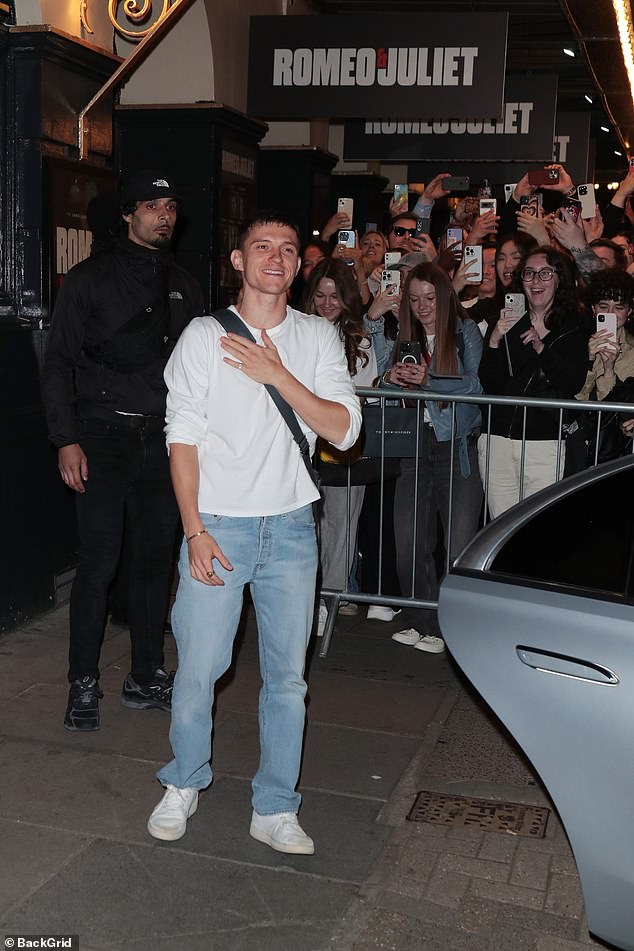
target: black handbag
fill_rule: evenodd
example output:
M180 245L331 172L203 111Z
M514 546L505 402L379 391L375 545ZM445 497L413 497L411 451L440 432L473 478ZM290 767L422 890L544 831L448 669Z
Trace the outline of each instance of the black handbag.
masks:
M421 403L414 407L365 404L362 409L364 433L363 456L379 457L383 454L385 458L412 458L420 455L422 450L424 420L423 407Z

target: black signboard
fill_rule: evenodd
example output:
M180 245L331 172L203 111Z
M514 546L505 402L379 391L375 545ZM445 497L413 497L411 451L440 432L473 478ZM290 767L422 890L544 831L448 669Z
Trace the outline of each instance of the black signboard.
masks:
M485 115L502 118L508 15L503 13L408 15L251 16L250 36L248 114L266 119L327 117L336 118L429 118L440 115L464 119Z
M407 180L411 182L427 182L437 174L445 172L470 176L472 183L477 184L486 179L493 185L517 183L526 171L539 168L553 161L563 164L576 185L592 181L593 169L589 167L590 112L577 113L558 113L556 118L555 134L547 160L539 162L484 162L444 161L414 162L409 164Z
M506 79L505 98L502 117L498 119L465 119L406 120L384 119L352 120L345 122L344 159L367 161L459 160L540 161L549 160L552 152L557 96L557 77L548 75L530 76L509 75Z

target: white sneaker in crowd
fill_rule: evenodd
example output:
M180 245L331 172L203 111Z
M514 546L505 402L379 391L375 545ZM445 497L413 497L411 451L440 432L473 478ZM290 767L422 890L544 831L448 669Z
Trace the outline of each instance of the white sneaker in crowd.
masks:
M155 838L166 841L174 841L181 838L185 834L187 821L196 811L198 802L198 789L189 787L185 788L180 788L167 784L164 796L152 812L147 824L148 832Z
M393 620L394 617L401 613L401 609L392 609L391 607L382 605L370 605L367 612L367 620L377 620L389 622Z
M412 646L419 650L434 653L442 653L445 649L445 644L442 638L432 635L422 635L416 630L412 628L397 632L392 635L392 639L407 646Z
M276 851L291 854L303 854L310 855L314 854L314 842L303 830L299 824L296 814L288 812L271 815L260 815L254 809L250 829L250 835L258 841L268 845Z

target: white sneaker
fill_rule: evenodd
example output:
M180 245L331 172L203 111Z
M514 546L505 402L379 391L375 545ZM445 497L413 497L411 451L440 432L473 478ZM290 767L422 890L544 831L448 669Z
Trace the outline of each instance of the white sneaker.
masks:
M419 650L434 653L442 653L445 649L445 645L443 639L437 636L431 635L422 635L416 630L411 628L394 633L391 638L399 643L409 646L412 646Z
M322 601L319 606L318 620L317 625L317 629L316 633L319 638L323 636L326 623L328 615L328 609Z
M314 841L302 830L295 813L289 812L263 816L258 813L254 809L250 829L250 835L258 841L268 845L276 851L291 854L303 854L310 855L314 854Z
M394 617L401 613L401 609L393 609L388 606L378 605L370 605L367 612L367 620L377 620L389 622L393 620Z
M418 641L414 644L415 649L433 653L440 653L445 651L445 645L444 641L441 637L432 635L426 635L420 637Z
M192 788L180 788L167 784L164 796L152 812L147 824L148 832L155 838L166 841L173 841L179 839L185 834L187 821L196 811L198 802L198 789Z

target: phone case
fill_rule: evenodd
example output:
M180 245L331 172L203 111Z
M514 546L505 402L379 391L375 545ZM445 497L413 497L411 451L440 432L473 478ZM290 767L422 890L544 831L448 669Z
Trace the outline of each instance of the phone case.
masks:
M505 308L507 312L507 316L520 317L524 314L526 309L525 302L525 295L521 293L507 293L505 296Z
M386 252L385 251L384 262L385 269L389 269L399 262L401 257L401 252L397 251L390 251Z
M345 230L340 230L338 233L338 243L344 245L349 248L354 248L356 245L356 240L354 231Z
M397 295L400 289L401 275L400 270L383 270L381 278L381 292L390 287L390 294Z
M408 195L409 193L407 184L398 184L394 186L394 201L400 205L407 206L408 202Z
M446 243L448 248L452 245L458 244L462 246L463 237L463 233L462 229L449 228L447 231L447 241Z
M450 176L443 180L442 186L445 191L460 192L465 192L469 190L470 186L470 178L467 176Z
M482 247L479 245L466 245L464 249L464 257L465 263L470 265L466 277L467 282L472 283L480 283L482 280ZM475 267L472 262L476 262Z
M346 213L348 217L349 221L349 227L352 227L353 213L354 200L351 198L339 198L337 205L337 211Z
M557 169L539 169L528 172L528 180L529 184L536 186L559 183L559 173Z
M581 218L586 219L593 218L596 214L596 204L594 183L586 183L578 186L577 192L579 201L581 202Z
M479 204L479 209L480 215L492 210L494 214L497 212L497 200L493 198L481 198Z
M597 332L604 331L608 331L612 340L616 343L617 341L617 318L615 313L602 313L596 315L596 328Z

